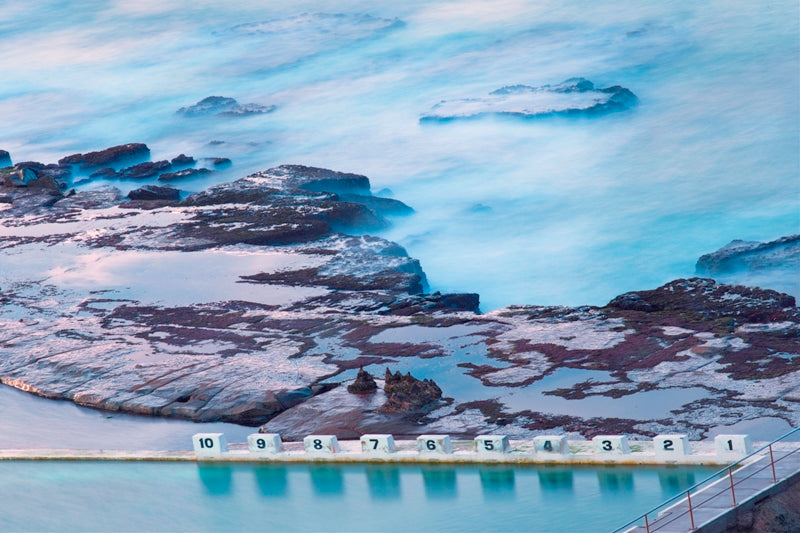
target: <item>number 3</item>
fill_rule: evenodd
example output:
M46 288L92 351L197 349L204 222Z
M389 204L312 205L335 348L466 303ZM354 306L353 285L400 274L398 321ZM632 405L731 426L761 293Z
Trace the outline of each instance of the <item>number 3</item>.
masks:
M611 441L607 440L603 440L605 441L602 441L602 449L606 451L610 451L613 449Z

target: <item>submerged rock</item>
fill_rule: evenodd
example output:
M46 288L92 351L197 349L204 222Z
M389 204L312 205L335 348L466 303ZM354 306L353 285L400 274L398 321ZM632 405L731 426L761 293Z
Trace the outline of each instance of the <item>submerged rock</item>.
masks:
M264 114L274 111L275 106L266 106L254 103L240 104L233 98L220 96L209 96L190 106L178 109L177 113L184 116L192 117L212 115L225 116L239 116L259 114Z
M442 101L421 117L422 121L463 119L493 114L532 118L559 115L597 115L626 110L638 104L638 99L629 89L619 86L596 88L592 82L583 78L572 78L560 84L535 87L524 85L506 86L492 92L486 97Z

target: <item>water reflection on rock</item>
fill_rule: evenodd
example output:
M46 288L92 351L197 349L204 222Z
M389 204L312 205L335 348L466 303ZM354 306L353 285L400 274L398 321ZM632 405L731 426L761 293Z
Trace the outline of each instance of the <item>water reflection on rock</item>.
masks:
M540 469L538 473L540 485L543 491L560 493L565 492L571 492L573 489L573 473L569 468L544 466Z

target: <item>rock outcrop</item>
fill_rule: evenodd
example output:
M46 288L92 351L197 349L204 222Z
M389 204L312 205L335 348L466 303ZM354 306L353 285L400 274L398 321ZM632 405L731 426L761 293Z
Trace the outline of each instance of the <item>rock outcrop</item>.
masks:
M377 385L373 377L361 367L354 381L347 386L347 391L352 394L369 394L374 393L377 389Z
M12 165L12 161L9 152L5 150L0 150L0 168L7 167L8 167Z
M638 98L629 89L619 86L596 88L592 82L584 78L572 78L560 84L535 87L524 85L505 86L490 93L485 97L472 98L440 102L420 118L424 121L442 121L471 118L487 115L506 115L527 118L533 118L559 115L566 116L592 116L627 110L638 104Z
M58 161L59 166L65 166L74 165L83 170L95 169L105 167L118 167L145 160L149 158L150 154L150 150L145 144L139 143L131 143L127 144L114 146L100 151L96 151L83 154L81 153L74 154L63 158Z
M791 235L767 243L749 241L735 240L726 245L715 252L701 256L696 264L696 271L701 274L715 274L733 272L743 270L755 271L779 267L800 270L800 235Z
M294 437L320 430L348 438L369 431L407 435L442 432L458 435L499 432L523 439L545 430L588 436L609 432L633 435L679 432L696 439L712 428L768 417L800 425L800 313L792 296L771 290L723 284L706 278L679 279L656 289L626 293L602 307L514 306L480 315L478 295L427 293L424 270L400 245L363 232L389 223L386 217L356 199L371 198L369 180L362 176L303 166L280 166L176 200L175 193L142 186L127 199L113 186L75 192L29 186L51 167L41 164L19 164L4 173L28 169L28 175L0 187L0 238L2 301L0 305L0 382L43 395L104 409L206 421L219 420L255 425ZM395 368L372 394L350 394L344 386L362 366L365 374Z
M431 409L442 397L442 391L434 381L429 379L419 380L408 373L404 375L399 372L392 374L387 367L385 374L385 380L384 391L386 395L386 402L379 410L389 413L411 413Z
M275 106L266 106L254 103L240 104L234 99L229 97L215 96L209 96L197 102L196 104L178 109L177 114L189 117L193 117L213 115L222 116L240 116L262 114L268 113L274 111Z

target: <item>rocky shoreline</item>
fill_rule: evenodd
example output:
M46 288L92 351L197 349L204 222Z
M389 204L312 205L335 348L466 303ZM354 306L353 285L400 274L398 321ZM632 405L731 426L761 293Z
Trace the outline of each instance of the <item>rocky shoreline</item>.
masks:
M794 297L766 289L720 284L705 278L679 279L653 290L623 294L602 307L514 306L481 314L477 294L429 294L423 268L399 244L366 234L386 227L390 218L412 212L402 201L372 195L367 177L298 165L276 167L190 195L149 183L125 197L114 187L72 191L77 169L109 168L115 173L145 163L143 145L134 144L65 158L57 164L21 163L0 170L0 252L5 260L0 296L0 382L50 398L59 398L105 410L245 424L287 436L326 432L347 438L372 431L405 436L437 432L462 435L497 432L524 439L546 430L588 437L608 432L645 436L678 431L696 439L715 427L769 417L800 425L799 313ZM375 376L407 374L434 381L442 399L422 403L403 395L392 405L380 379L374 392L351 394L347 389L361 367ZM412 385L412 389L436 396L431 386Z

